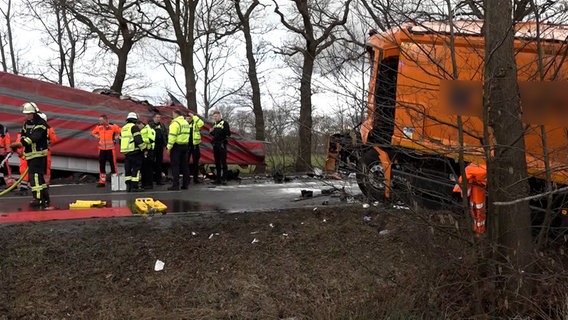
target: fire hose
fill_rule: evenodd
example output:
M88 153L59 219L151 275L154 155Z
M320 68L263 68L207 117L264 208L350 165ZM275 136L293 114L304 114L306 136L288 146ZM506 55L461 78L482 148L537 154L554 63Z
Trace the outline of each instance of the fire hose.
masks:
M4 190L0 192L0 197L5 195L11 191L17 186L19 185L19 184L24 178L27 174L28 172L28 168L26 168L26 170L21 174L19 179L14 182L11 186ZM12 156L13 152L9 152L11 153L8 153L4 160L0 163L0 168L4 167L4 166L9 158Z

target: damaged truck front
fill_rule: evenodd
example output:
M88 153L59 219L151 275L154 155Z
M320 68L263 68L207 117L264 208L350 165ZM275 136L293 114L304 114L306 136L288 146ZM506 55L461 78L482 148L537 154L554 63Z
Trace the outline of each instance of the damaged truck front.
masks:
M360 189L369 198L380 201L402 202L408 205L425 207L458 206L453 190L460 175L459 159L461 153L465 164L485 164L486 155L491 153L490 143L484 145L483 99L484 41L481 21L457 21L451 26L443 22L431 22L421 25L408 25L382 33L371 34L367 42L367 52L371 67L366 116L356 132L332 135L329 140L326 169L333 171L355 172ZM526 157L530 178L531 194L546 192L546 168L550 169L553 186L558 189L568 184L568 131L566 127L568 111L568 94L561 89L554 91L552 87L563 88L559 83L568 79L568 62L566 62L568 27L541 24L540 33L536 38L534 22L516 25L515 48L525 128ZM565 193L557 192L552 199L557 221L566 216ZM545 196L530 201L535 212L547 207ZM562 99L549 99L546 103L540 98L561 95Z

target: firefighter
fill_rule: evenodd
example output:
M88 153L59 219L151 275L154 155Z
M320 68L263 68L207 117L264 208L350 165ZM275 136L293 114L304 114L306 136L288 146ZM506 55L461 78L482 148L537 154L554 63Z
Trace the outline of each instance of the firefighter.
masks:
M187 189L189 182L188 148L190 137L190 128L189 124L183 116L181 111L176 109L172 113L172 120L169 127L168 143L166 149L170 157L172 172L172 186L168 187L168 190L180 190L179 181L180 169L183 175L182 184L182 189Z
M2 167L0 169L0 182L2 179L6 186L6 187L10 187L14 182L11 176L11 171L8 158L10 153L10 147L11 141L6 127L0 124L0 163L4 162Z
M127 192L134 192L143 191L139 184L140 182L140 172L142 165L144 156L143 151L145 147L142 138L139 127L136 124L138 120L137 114L131 111L127 116L126 124L122 127L121 132L120 152L125 153L124 169L125 167L125 180L127 187Z
M155 148L156 133L154 129L150 126L145 124L141 120L136 124L139 126L143 142L145 146L143 163L142 166L141 181L143 189L153 189L153 173L154 163L153 163Z
M186 118L190 126L190 131L189 150L188 155L190 160L190 164L189 166L191 174L192 174L194 183L196 184L200 183L199 178L199 170L200 150L201 136L200 131L204 124L203 120L202 120L196 115L190 110Z
M106 163L110 163L110 170L112 174L117 174L117 165L115 147L121 133L121 129L118 125L110 123L106 115L101 115L99 118L99 123L92 132L92 135L99 140L98 146L99 150L99 179L97 187L105 187L106 183Z
M50 202L48 187L45 183L44 176L46 172L48 145L48 125L39 115L39 109L35 103L31 102L27 102L22 105L22 113L25 115L26 119L21 131L21 141L12 143L11 147L14 151L23 146L23 154L27 162L29 171L28 174L33 199L30 205L34 207L49 208Z
M55 132L53 128L48 124L47 128L48 140L48 151L47 155L46 174L44 178L45 182L48 187L50 183L51 174L52 154L52 148L53 144L57 141L57 137ZM48 119L46 114L44 113L39 113L39 116L47 123Z
M467 191L466 196L469 198L470 210L473 220L473 228L475 233L479 235L485 233L486 227L486 196L487 174L486 165L471 163L465 169L465 173L467 181ZM463 181L461 176L455 186L453 191L461 193L460 183Z
M212 142L214 154L216 170L216 179L215 184L226 184L228 170L227 161L227 150L228 138L230 135L230 128L228 122L222 119L222 114L218 111L213 111L213 118L215 122L210 131L212 138Z
M155 132L156 136L153 161L154 165L153 173L154 175L154 180L157 185L163 185L162 179L163 169L163 158L164 150L166 147L168 138L168 134L167 127L161 121L161 116L158 112L152 116L152 121L150 121L149 125Z

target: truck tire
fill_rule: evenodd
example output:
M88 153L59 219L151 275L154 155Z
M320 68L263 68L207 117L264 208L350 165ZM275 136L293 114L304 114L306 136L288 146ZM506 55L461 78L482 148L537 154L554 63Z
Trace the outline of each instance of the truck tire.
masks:
M384 170L378 154L374 149L371 149L362 154L359 162L358 171L356 174L357 183L364 196L371 200L378 201L385 201L385 189L386 187L384 177Z

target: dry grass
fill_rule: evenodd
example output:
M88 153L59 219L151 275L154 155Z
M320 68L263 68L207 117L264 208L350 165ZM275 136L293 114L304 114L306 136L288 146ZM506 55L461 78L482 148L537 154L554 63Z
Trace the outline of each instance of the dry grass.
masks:
M493 294L487 279L479 276L479 260L463 237L469 234L460 221L441 214L418 216L409 212L355 206L350 207L307 209L268 213L255 213L201 217L191 216L166 216L149 219L136 219L12 225L0 227L0 319L325 319L444 319L489 318L491 310L476 310L471 297L480 297L480 291ZM537 263L549 280L535 295L534 305L529 314L537 316L545 314L555 319L565 315L567 307L566 259L552 248ZM165 269L159 273L152 269L157 258L165 262ZM363 222L366 214L372 218L371 222ZM379 233L388 229L387 236Z

